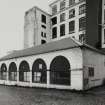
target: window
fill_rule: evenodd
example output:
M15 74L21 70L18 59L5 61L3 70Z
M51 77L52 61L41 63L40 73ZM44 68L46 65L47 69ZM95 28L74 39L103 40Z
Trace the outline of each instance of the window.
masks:
M42 69L42 64L39 64L39 69Z
M57 17L53 17L55 18L52 18L52 25L58 24L57 23Z
M89 72L89 76L92 77L94 76L94 68L92 67L90 67L88 68Z
M41 25L42 27L42 28L46 29L46 26L45 25Z
M75 17L75 9L73 9L69 11L69 19Z
M61 24L63 25L60 25L60 36L64 36L65 34L65 24Z
M69 21L69 32L70 34L74 32L75 28L75 21L71 21L70 23Z
M0 71L0 79L2 80L6 80L7 78L7 72Z
M52 30L52 39L56 38L57 36L57 27L54 27Z
M45 32L43 37L47 38L46 37L46 34Z
M11 72L10 79L10 80L15 81L17 80L17 72Z
M41 40L41 44L45 44L47 42L45 40Z
M45 38L46 38L46 33L42 32L41 31L41 36Z
M73 5L74 3L75 5L75 0L69 0L69 6Z
M57 12L57 5L54 5L52 8L52 15L55 15Z
M64 0L60 2L60 10L66 9L65 8L65 0Z
M79 41L81 42L85 42L85 36L86 35L82 34L80 35L79 36Z
M60 16L60 22L66 21L65 20L65 13L62 13Z
M86 13L86 4L82 4L84 5L79 6L79 15Z
M44 15L42 15L42 22L46 24L46 16Z
M34 72L34 80L32 81L37 82L39 83L41 80L41 72Z
M30 80L30 72L24 72L24 82L29 82Z
M86 17L83 17L79 19L79 31L85 30L86 28Z

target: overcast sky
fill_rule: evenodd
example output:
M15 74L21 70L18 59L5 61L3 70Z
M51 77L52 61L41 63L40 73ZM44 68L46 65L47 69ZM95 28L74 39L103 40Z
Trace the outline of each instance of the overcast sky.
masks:
M6 52L14 50L21 49L23 48L24 28L24 17L25 11L26 11L34 6L37 6L46 11L48 11L49 7L48 8L49 3L50 3L55 0L0 0L0 56L2 56L7 53Z

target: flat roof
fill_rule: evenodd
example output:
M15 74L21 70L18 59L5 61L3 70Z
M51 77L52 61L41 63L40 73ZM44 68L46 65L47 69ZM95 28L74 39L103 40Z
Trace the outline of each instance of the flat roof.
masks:
M42 9L37 6L35 6L31 8L24 13L26 14L30 11L34 9L37 9L42 12L46 14L47 15L51 16L51 14Z

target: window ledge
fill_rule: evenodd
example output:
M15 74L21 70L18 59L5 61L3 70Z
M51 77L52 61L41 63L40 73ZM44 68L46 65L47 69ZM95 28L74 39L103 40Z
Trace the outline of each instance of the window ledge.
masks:
M74 31L70 32L68 33L71 34L75 33L75 31Z

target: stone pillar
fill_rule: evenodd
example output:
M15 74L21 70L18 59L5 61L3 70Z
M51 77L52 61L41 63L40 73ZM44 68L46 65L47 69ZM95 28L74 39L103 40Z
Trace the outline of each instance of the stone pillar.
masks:
M19 71L17 71L17 84L19 81Z
M7 73L7 83L9 80L9 71L5 72Z
M32 88L32 70L30 70L30 85Z
M47 70L47 88L49 88L50 82L50 70Z

